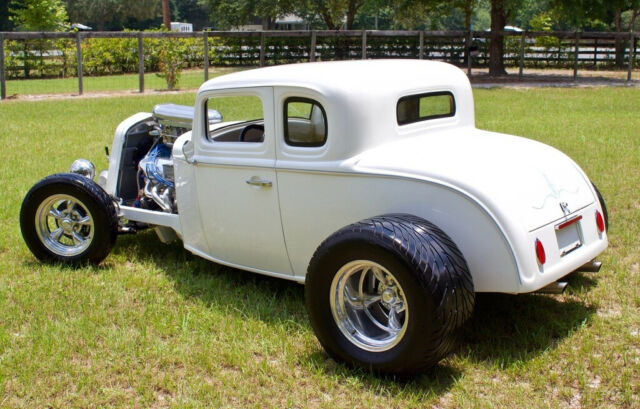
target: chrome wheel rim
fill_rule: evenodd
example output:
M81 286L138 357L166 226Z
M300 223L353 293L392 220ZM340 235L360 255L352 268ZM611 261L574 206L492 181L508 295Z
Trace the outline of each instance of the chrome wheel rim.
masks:
M85 205L77 199L69 195L59 194L49 197L41 203L36 212L36 232L40 240L46 248L56 255L67 257L71 257L81 254L90 246L94 233L94 222L91 214Z
M406 331L409 318L409 309L404 292L397 279L389 270L377 263L367 260L356 260L346 264L338 270L332 282L330 292L330 304L333 317L339 329L348 340L357 346L367 351L378 352L389 350L401 341Z

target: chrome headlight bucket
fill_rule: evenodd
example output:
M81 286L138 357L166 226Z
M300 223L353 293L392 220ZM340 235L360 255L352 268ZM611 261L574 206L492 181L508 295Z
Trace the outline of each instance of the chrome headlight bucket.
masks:
M73 162L70 169L70 173L75 173L86 177L92 180L95 176L96 171L94 166L90 160L84 159L78 159Z

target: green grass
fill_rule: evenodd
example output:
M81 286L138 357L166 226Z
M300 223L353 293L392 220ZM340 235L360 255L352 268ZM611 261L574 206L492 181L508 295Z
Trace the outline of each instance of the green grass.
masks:
M65 78L63 79L42 79L20 80L10 80L6 82L7 95L27 95L66 93L78 94L78 78ZM120 75L91 77L83 76L83 92L128 91L139 91L139 74ZM196 89L204 82L204 70L183 70L178 87L183 90ZM153 73L144 74L145 90L167 90L166 81ZM214 68L209 70L209 78L235 71L235 68Z
M110 145L114 129L124 117L162 102L193 103L194 94L164 95L73 100L0 102L0 308L0 407L124 407L128 408L171 407L487 407L640 407L640 250L637 241L640 234L640 95L636 89L602 88L597 89L475 90L478 127L527 136L550 144L568 153L585 169L607 198L611 217L610 247L602 257L604 267L599 274L577 274L570 277L570 286L564 296L522 295L481 295L459 350L427 373L410 379L393 379L347 368L327 358L313 334L304 311L303 286L222 267L188 254L179 244L162 245L152 231L121 238L102 266L76 269L39 264L21 240L18 222L19 205L30 186L45 175L66 170L75 157L88 157L100 168L106 167L102 146Z

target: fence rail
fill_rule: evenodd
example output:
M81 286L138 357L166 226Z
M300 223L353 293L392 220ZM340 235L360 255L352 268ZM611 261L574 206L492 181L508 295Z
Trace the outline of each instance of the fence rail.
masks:
M145 92L144 73L154 69L150 62L151 56L144 51L148 41L169 41L173 39L192 39L188 63L192 66L204 67L204 81L208 79L210 65L270 65L293 62L344 59L389 58L410 58L444 60L467 69L469 76L474 68L486 67L489 59L489 40L494 36L504 36L504 65L519 68L518 78L523 78L525 67L554 67L573 68L573 78L578 80L578 70L606 65L627 66L627 81L632 81L632 72L638 58L636 52L638 39L635 32L549 32L419 31L347 30L343 31L271 31L249 32L213 31L197 32L86 32L69 33L47 32L0 32L0 96L6 99L6 79L30 78L37 60L40 68L35 74L40 77L50 76L43 67L59 76L73 76L78 78L78 93L83 94L83 76L104 73L91 64L90 57L82 50L95 39L128 39L133 42L126 52L129 64L119 72L138 72L138 91ZM67 40L64 50L55 50L56 45L46 46L45 41ZM39 42L39 50L28 49L31 42Z

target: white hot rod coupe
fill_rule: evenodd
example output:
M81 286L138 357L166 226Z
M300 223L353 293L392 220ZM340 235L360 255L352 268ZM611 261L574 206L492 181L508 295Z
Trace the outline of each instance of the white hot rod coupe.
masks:
M573 271L597 271L601 264L594 259L607 247L607 214L603 198L579 166L558 150L529 139L475 129L472 91L468 79L460 69L444 63L409 60L382 60L298 64L243 71L213 79L200 86L194 108L169 104L155 106L152 113L138 113L123 121L116 130L108 167L94 183L95 169L86 159L74 162L70 172L45 177L26 194L20 216L22 235L33 254L44 262L99 263L107 256L118 234L153 227L163 243L179 238L189 252L220 264L304 283L308 316L321 345L336 359L384 373L412 373L434 365L452 349L458 330L472 313L475 292L527 293L535 291L560 292L566 284L558 281Z

